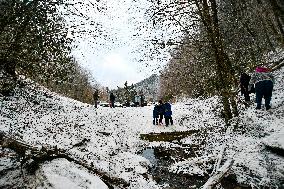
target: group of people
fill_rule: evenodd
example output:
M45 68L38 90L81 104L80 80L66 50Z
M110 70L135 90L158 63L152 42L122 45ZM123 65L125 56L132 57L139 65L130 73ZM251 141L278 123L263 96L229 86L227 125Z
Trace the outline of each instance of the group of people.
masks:
M255 93L256 95L256 109L261 109L262 98L266 99L265 100L265 107L268 111L271 107L270 100L271 102L272 93L274 82L275 82L274 77L268 68L260 66L256 67L255 71L250 77L248 74L244 73L241 74L240 80L241 92L244 96L245 97L245 101L248 102L250 101L250 93Z
M158 104L154 106L153 115L153 125L159 125L163 124L163 118L165 118L165 125L168 126L169 124L173 125L172 113L171 108L171 104L168 102L163 103L162 100L159 100L159 104Z
M99 92L98 89L96 89L93 94L93 98L95 107L96 109L98 105L99 96ZM116 96L115 98L115 95L112 93L111 92L109 97L110 101L109 106L112 108L116 107L115 106L114 104Z

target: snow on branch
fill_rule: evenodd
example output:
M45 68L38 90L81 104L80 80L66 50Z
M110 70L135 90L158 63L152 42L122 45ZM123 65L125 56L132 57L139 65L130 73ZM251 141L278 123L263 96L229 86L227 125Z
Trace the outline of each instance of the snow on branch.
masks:
M234 162L234 160L232 159L228 159L230 160L227 160L221 168L217 170L215 174L211 177L208 180L203 186L202 189L211 189L219 183L225 175L230 169L232 166Z

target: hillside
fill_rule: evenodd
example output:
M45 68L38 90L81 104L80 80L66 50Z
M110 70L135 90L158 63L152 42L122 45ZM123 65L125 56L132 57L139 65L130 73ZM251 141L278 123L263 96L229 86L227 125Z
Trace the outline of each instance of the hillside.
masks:
M144 96L145 94L146 99L154 99L152 100L156 101L158 100L159 90L159 76L156 74L154 74L149 77L133 85L138 92L143 91Z
M215 97L203 100L197 99L188 99L173 105L173 113L174 125L169 127L152 125L152 106L137 108L108 108L100 107L96 109L92 106L61 96L46 89L29 80L21 78L14 95L10 97L0 97L1 104L0 125L1 136L0 177L0 188L129 188L134 189L157 188L199 188L207 181L218 164L222 165L229 160L233 160L233 165L217 188L284 188L283 128L284 122L284 68L275 72L276 82L272 99L272 109L268 111L263 110L256 110L253 103L248 107L241 103L239 104L240 116L232 121L231 127L226 127L218 112L220 109L219 98ZM41 161L33 173L30 170L35 160L30 157L33 152L29 150L25 150L20 154L10 149L4 136L12 138L22 143L38 149L45 149L53 148L65 154L69 158L60 158L54 157L48 160ZM140 138L146 135L161 136L161 139L149 140ZM171 133L175 133L176 139L170 139ZM181 135L184 131L193 133L186 135ZM95 175L91 170L97 170ZM111 178L119 179L114 182Z

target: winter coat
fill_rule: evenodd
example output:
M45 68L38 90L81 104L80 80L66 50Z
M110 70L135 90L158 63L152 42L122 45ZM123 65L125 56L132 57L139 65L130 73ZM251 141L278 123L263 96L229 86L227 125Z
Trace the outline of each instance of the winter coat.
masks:
M249 85L250 78L251 78L248 74L244 73L242 73L240 78L240 82L241 86L244 86L245 87Z
M166 103L162 106L164 106L164 115L165 117L169 117L172 116L171 105L171 104L167 102L168 103Z
M115 101L115 97L113 93L111 93L110 96L110 101L113 102Z
M251 77L247 74L246 73L242 73L240 79L241 94L246 94L250 91L248 91L249 82Z
M99 96L98 91L95 91L93 95L93 98L96 102L98 100Z
M164 112L164 105L162 104L158 104L160 105L157 105L158 114L160 115L161 113L163 116Z
M255 71L256 72L252 74L251 78L249 83L251 84L255 84L261 81L267 80L271 80L274 84L274 76L269 71L269 69L262 67L257 67Z
M159 109L158 105L155 105L153 111L153 118L158 118L159 116Z

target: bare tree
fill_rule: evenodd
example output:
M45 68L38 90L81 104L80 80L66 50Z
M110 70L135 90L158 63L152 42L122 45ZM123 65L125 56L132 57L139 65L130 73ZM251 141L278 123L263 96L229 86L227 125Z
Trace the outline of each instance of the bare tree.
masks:
M87 16L86 12L94 11L95 12L102 11L100 5L102 1L94 3L91 1L74 1L62 0L58 1L52 0L2 0L0 3L0 67L1 78L0 85L1 92L8 93L13 89L14 85L13 81L18 73L30 76L37 76L42 79L49 75L63 73L71 62L70 52L72 47L72 42L75 37L89 34L93 37L99 36L102 31L99 24L94 20ZM86 25L96 25L94 31L87 29ZM12 78L12 82L6 82L5 77Z
M159 30L171 28L177 33L180 32L184 33L164 41L162 36L159 40L154 40L156 50L162 47L163 49L174 45L174 49L171 52L172 59L168 63L161 75L162 86L164 94L171 95L175 93L183 94L186 93L191 96L208 96L217 94L221 97L223 108L223 114L227 123L234 116L238 115L236 100L235 100L238 84L238 76L240 72L253 69L256 65L264 62L264 54L281 46L283 43L281 32L281 28L279 28L279 16L282 8L281 3L277 2L274 7L267 2L254 0L246 1L234 1L198 0L181 1L177 2L161 0L162 1L148 1L152 3L148 12L150 19ZM173 85L178 82L178 86Z

